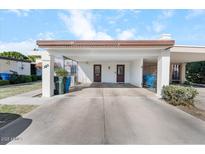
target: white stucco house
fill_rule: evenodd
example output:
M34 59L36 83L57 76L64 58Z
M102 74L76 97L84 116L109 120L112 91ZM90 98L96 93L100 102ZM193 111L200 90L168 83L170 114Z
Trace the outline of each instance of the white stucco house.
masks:
M200 61L205 61L205 47L195 46L179 46L175 45L175 40L173 40L167 35L163 35L163 37L157 40L40 40L36 42L39 48L46 50L42 56L43 67L42 74L42 93L44 97L49 97L53 95L54 83L53 79L54 73L54 57L60 55L68 57L78 62L78 82L85 83L100 82L123 83L130 83L139 87L143 87L143 75L148 72L156 74L157 78L157 95L161 96L161 90L164 85L169 85L169 83L174 81L181 82L185 82L185 65L187 62ZM176 77L176 70L178 74Z
M0 73L10 73L15 72L20 75L31 75L31 62L26 60L21 60L13 58L5 57L0 56Z

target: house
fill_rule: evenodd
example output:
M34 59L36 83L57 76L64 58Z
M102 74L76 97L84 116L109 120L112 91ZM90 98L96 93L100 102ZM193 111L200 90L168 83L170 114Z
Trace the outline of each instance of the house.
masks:
M159 40L40 40L36 42L38 46L46 51L42 57L43 66L42 77L43 81L42 86L42 96L49 97L53 95L54 83L53 79L54 71L54 57L60 55L68 57L78 62L78 82L85 83L99 82L122 83L130 83L139 87L143 87L143 75L146 73L152 73L157 75L156 85L157 95L161 97L161 90L164 85L169 85L170 82L185 82L185 65L187 62L200 61L205 61L205 47L195 46L175 46L175 40L171 39L170 35L165 34Z
M54 68L65 68L65 70L67 70L69 74L72 74L76 72L77 71L76 67L77 65L76 61L73 61L73 60L61 55L57 56L55 56L54 61ZM40 51L33 51L29 54L32 56L36 56L40 58L36 58L35 61L36 74L37 76L41 76L42 74L42 58L41 58L44 54L46 52Z
M11 73L15 72L20 75L30 75L31 73L31 62L27 60L21 60L13 58L8 57L4 57L0 56L0 73Z

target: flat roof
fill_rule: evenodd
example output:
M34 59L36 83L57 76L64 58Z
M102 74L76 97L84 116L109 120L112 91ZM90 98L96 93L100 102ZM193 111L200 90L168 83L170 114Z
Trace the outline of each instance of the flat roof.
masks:
M41 48L132 48L143 47L162 46L169 48L173 47L175 43L175 40L37 40L37 45Z

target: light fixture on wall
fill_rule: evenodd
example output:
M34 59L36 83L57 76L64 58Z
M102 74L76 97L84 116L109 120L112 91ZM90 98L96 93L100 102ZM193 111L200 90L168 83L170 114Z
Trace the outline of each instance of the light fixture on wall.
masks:
M22 62L21 65L20 69L23 70L24 68L24 64Z

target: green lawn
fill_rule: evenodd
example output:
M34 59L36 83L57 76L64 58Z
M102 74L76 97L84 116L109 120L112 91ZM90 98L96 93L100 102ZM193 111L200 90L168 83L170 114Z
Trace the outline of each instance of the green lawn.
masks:
M11 122L22 116L22 115L31 111L37 107L39 106L35 105L0 105L0 127L2 127Z
M0 86L0 99L12 96L23 93L39 89L41 88L41 82L33 82L29 83L21 84L12 85Z

